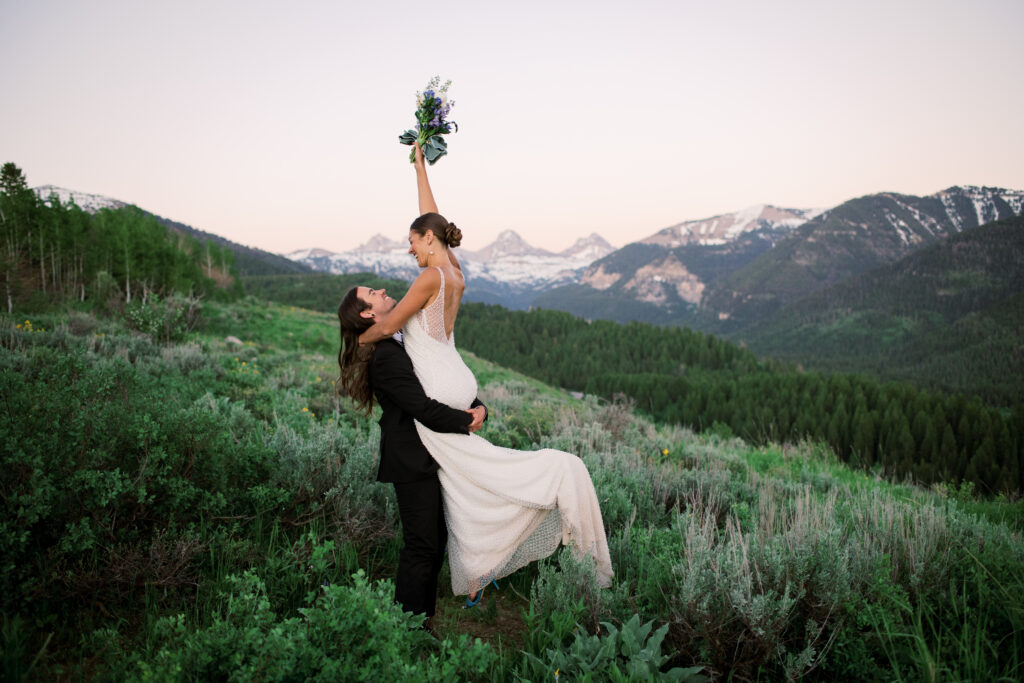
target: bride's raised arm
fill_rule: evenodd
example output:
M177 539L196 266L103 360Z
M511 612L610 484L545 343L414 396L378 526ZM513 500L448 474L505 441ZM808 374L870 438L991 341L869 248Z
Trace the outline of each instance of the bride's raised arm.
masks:
M414 163L417 180L417 190L419 210L420 215L427 213L439 213L437 205L432 193L430 186L422 150L418 142L415 145L415 158Z
M407 292L388 314L375 316L373 325L364 331L359 337L359 344L365 344L374 343L392 336L419 310L425 306L433 294L437 293L440 288L440 275L435 268L427 268L420 273Z
M414 163L417 180L417 191L419 211L420 216L427 213L439 213L438 207L431 190L421 146L416 141ZM449 248L448 253L449 259L455 268L461 271L461 266L453 250Z

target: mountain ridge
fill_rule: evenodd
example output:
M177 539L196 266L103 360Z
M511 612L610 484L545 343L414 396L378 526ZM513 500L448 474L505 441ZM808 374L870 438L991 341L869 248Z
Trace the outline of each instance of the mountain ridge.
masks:
M803 296L877 266L893 262L920 247L987 221L1024 213L1024 191L978 186L953 186L924 197L885 192L855 198L828 209L780 209L771 205L759 205L737 212L676 224L594 261L582 274L578 286L555 288L539 294L534 304L594 318L604 317L624 322L634 319L665 324L685 324L704 331L730 336ZM641 315L631 318L631 304ZM603 310L598 292L605 294Z
M588 264L615 249L597 233L579 239L567 249L556 253L532 246L514 230L504 230L489 244L478 250L468 250L459 246L457 253L464 272L473 286L467 290L467 300L488 303L497 303L514 308L527 308L538 291L573 282ZM285 255L318 271L336 274L367 272L377 276L412 281L419 273L419 268L408 251L408 244L376 235L358 247L337 254L314 247L291 252Z
M720 281L700 303L701 312L720 324L709 324L708 331L728 334L769 316L777 309L812 293L879 266L895 262L924 246L987 222L1019 215L1024 207L1024 192L973 186L955 186L924 197L887 192L851 199L803 224L769 250Z
M286 274L314 272L312 268L279 255L256 248L242 245L216 234L207 232L136 207L144 213L152 216L166 228L187 234L202 240L209 240L232 251L239 273L244 276L251 275ZM33 191L42 201L48 201L55 196L61 204L73 203L89 213L105 209L115 210L135 205L103 195L78 191L51 185L33 187Z

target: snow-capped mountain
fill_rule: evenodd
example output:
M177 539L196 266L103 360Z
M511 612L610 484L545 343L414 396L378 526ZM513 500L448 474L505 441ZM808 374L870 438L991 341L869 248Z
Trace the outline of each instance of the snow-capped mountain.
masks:
M561 252L563 256L569 256L583 260L587 260L591 262L606 255L615 249L598 234L593 233L587 237L581 238L565 251Z
M460 248L457 253L468 280L474 283L470 297L477 293L483 300L500 302L513 306L523 305L523 298L555 286L576 282L584 269L594 261L614 251L613 247L596 233L580 239L568 249L555 253L532 246L513 230L505 230L490 244L475 252ZM376 235L357 248L341 253L332 253L322 249L305 249L285 254L289 258L308 265L317 270L333 273L371 272L379 276L408 280L414 279L420 270L409 253L407 243L389 240L381 235Z
M749 207L740 211L715 216L703 219L686 221L666 228L641 241L646 244L655 244L671 248L689 244L712 245L721 245L734 240L743 233L760 229L772 229L791 230L823 212L825 209L790 209L761 204Z
M408 244L388 239L380 234L373 236L365 243L349 251L338 253L318 248L304 249L284 254L286 258L305 264L318 271L339 274L362 272L369 272L385 277L408 280L414 279L419 271L415 260L408 252Z
M49 200L52 196L56 196L62 205L72 202L82 209L90 213L106 208L116 209L129 205L125 202L101 195L81 192L50 185L42 185L32 189L43 200Z
M566 250L556 253L533 247L512 230L501 232L494 242L478 252L465 252L467 275L526 289L545 289L553 286L575 282L583 269L595 260L613 252L614 248L598 235L594 234L579 240Z
M782 208L769 205L756 205L742 210L702 219L685 221L663 229L621 251L596 261L586 269L578 282L601 292L617 284L638 301L658 305L677 301L699 304L711 274L720 268L711 264L716 260L733 264L751 260L810 219L823 213L823 209L804 209ZM638 251L643 251L644 255L638 259Z
M462 249L467 259L479 262L486 262L503 258L526 256L546 257L554 255L549 251L534 247L525 241L519 234L512 230L506 230L500 233L492 243L477 251L469 251Z
M598 260L586 268L576 288L556 288L536 297L535 305L559 309L593 318L606 317L626 321L639 317L654 322L672 320L724 335L771 316L776 310L860 274L897 261L923 247L983 224L1024 214L1024 191L989 187L955 186L923 197L887 192L858 197L826 210L788 209L764 206L671 226Z

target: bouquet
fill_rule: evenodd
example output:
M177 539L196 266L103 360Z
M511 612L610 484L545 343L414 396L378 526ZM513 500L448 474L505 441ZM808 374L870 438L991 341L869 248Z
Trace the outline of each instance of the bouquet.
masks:
M417 109L415 113L417 120L417 127L406 131L398 137L401 144L410 145L419 142L426 160L431 165L447 153L447 143L442 136L458 129L457 123L446 119L455 102L447 99L447 91L451 84L450 79L441 86L439 76L434 76L422 93L417 92ZM410 155L410 162L415 161L415 149Z

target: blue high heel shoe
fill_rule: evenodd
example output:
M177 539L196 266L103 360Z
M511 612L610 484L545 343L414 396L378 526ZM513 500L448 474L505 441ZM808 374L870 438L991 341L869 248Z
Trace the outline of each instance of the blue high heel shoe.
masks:
M464 604L463 609L468 609L477 606L481 599L487 585L493 584L496 589L500 589L495 579L492 579L489 583L484 585L477 593L476 597L471 600L467 595L465 606Z

